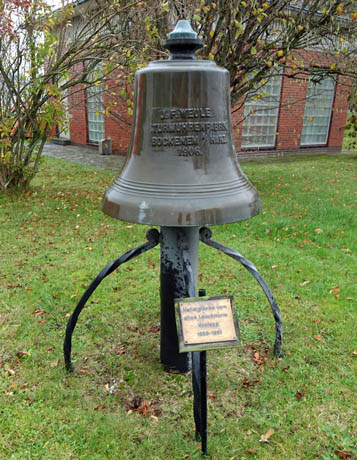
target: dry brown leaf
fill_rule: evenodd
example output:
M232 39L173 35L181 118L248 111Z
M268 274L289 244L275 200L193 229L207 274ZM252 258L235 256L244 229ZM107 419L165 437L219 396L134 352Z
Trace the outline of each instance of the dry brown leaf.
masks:
M334 452L339 458L344 460L348 459L352 459L353 457L351 452L348 452L340 450L335 450Z
M261 437L259 441L262 442L269 442L269 440L274 433L276 431L272 428L271 428L263 435L261 435Z
M305 392L303 392L297 391L295 397L296 395L296 399L300 401L303 397L305 394Z
M261 381L259 379L249 380L246 378L244 378L242 384L243 387L246 388L251 387L255 385Z
M100 405L96 405L95 407L94 405L94 410L98 411L99 410L103 410L104 408L104 406Z
M18 358L22 358L23 356L27 356L31 354L29 352L25 352L19 351L21 352L17 352L16 355Z
M317 335L313 337L315 338L315 339L321 342L324 342L324 339L319 335Z

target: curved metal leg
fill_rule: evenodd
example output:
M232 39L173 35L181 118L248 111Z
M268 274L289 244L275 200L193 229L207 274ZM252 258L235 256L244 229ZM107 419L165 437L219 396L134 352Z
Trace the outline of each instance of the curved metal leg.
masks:
M160 234L156 229L152 229L147 232L146 237L148 241L140 246L127 252L120 257L103 268L84 293L81 298L67 324L63 350L64 350L64 356L66 371L72 371L71 357L72 335L79 316L86 303L103 279L109 275L122 264L140 255L156 246L160 241Z
M274 297L270 289L263 278L259 273L253 263L252 263L238 252L215 241L211 240L212 233L210 229L203 227L200 230L200 240L204 243L222 252L241 263L255 278L262 288L271 306L275 322L275 327L276 333L275 337L274 354L278 356L282 354L281 348L283 331L280 310Z

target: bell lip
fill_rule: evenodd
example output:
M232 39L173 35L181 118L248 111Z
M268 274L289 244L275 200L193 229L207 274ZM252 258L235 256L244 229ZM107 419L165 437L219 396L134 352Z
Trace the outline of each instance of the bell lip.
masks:
M120 203L112 201L108 197L109 187L103 198L101 208L104 214L122 221L146 225L173 227L199 227L207 225L211 226L229 224L246 220L254 217L262 211L263 207L259 196L254 186L249 192L249 200L239 206L234 201L234 196L226 206L221 206L192 210L187 207L176 207L172 210L172 203L167 202L166 207L153 203L147 208L151 210L151 215L144 215L140 218L140 209L137 204L129 203L122 199ZM199 203L199 200L194 199L195 203Z

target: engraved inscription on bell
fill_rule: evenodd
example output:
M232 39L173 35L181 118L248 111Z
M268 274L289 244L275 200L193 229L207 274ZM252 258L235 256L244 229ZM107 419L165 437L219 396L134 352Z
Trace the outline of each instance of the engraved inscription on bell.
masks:
M208 144L226 144L228 141L228 123L224 120L216 120L213 109L209 107L195 107L191 108L153 108L152 115L153 122L151 128L151 145L153 149L159 150L172 147L177 156L200 156L207 152Z

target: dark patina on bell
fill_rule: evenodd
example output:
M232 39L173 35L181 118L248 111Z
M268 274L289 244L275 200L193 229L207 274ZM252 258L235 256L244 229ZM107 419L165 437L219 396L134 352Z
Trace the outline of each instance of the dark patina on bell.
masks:
M194 52L203 45L187 21L180 21L163 45L172 52L168 60L155 61L135 73L135 107L130 149L126 164L120 174L106 192L102 206L103 212L113 217L125 221L152 225L182 227L225 224L250 218L261 212L261 203L257 192L244 174L238 162L233 140L231 124L231 111L228 70L218 66L212 61L195 59Z

